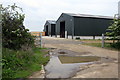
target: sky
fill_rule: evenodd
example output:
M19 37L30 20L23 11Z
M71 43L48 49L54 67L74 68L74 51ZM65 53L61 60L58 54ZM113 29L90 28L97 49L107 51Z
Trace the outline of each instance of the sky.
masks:
M97 15L110 16L114 16L114 14L118 14L118 4L119 0L0 0L0 4L3 4L3 6L12 5L15 3L17 3L15 4L23 9L23 13L25 14L25 19L24 23L25 27L29 29L31 31L43 31L45 22L47 21L45 20L57 20L62 13L69 13L86 14Z

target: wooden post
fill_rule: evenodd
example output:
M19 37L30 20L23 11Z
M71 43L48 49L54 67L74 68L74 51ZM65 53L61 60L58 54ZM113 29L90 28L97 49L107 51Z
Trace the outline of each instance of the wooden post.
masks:
M42 33L39 34L40 38L40 48L42 48Z
M102 48L104 48L104 34L102 34Z

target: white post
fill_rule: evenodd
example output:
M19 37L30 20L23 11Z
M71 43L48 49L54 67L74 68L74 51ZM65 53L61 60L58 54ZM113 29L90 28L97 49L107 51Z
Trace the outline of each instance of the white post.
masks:
M40 46L42 49L42 33L38 34L40 35Z
M65 31L65 37L67 40L67 31Z
M102 48L104 48L104 34L102 34Z

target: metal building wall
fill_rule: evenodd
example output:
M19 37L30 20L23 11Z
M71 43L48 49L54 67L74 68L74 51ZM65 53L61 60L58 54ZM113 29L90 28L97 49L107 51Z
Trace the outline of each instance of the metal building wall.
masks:
M112 24L112 19L104 19L100 18L102 19L98 18L93 18L79 17L74 17L74 36L99 36L100 35L101 36L103 32L104 34L106 30L110 25L111 22Z
M73 24L72 26L73 22L73 17L70 16L63 13L62 15L61 13L61 15L57 21L56 24L56 35L60 35L60 22L65 21L65 32L66 30L68 35L72 35L72 30Z
M48 24L48 35L51 35L51 24L47 21L44 26L44 30L46 33L46 27Z
M48 25L48 36L49 36L52 35L50 36L55 35L56 30L53 30L56 28L56 24L52 24L47 21L46 22L44 26L44 32L46 32L47 31L46 28Z

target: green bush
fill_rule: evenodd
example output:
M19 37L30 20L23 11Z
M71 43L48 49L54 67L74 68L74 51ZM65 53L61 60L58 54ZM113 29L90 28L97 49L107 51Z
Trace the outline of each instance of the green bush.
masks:
M28 32L29 30L24 28L26 27L23 25L23 20L24 22L25 15L21 13L22 12L22 9L17 6L14 4L14 5L6 7L5 8L1 6L2 22L2 35L3 47L13 49L19 49L23 47L21 46L28 46L26 47L30 46L29 47L33 46L34 42L33 36L30 36L32 35ZM21 12L19 11L21 10Z
M80 40L80 37L76 37L76 40Z
M118 44L120 41L120 19L114 19L112 25L111 23L111 27L110 25L107 30L106 35L110 37L111 41L112 39L114 44L116 39Z
M111 44L112 47L119 50L120 48L120 42L116 42L116 43Z

